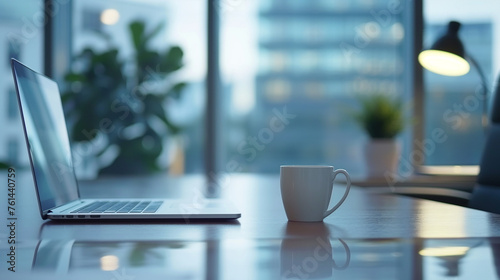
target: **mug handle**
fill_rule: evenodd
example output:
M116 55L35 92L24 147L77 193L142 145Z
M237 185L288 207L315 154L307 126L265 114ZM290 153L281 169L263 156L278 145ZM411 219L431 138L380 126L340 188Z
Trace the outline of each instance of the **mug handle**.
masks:
M338 169L336 170L333 171L332 185L337 175L340 173L344 174L345 177L347 182L346 188L345 192L343 196L338 203L329 210L326 211L323 218L325 218L331 214L344 202L348 195L350 190L351 185L351 181L350 177L348 173L345 169Z

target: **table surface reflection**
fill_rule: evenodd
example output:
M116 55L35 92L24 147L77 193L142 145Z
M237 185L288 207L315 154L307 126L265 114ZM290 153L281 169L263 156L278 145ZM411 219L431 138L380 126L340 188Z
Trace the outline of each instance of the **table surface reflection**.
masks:
M37 244L31 268L32 273L53 279L54 275L61 276L70 276L77 279L91 276L95 279L232 279L416 279L443 279L459 277L461 279L497 279L496 266L500 240L483 238L451 239L350 239L336 238L326 235L311 235L292 239L238 239L199 241L91 241L65 240L42 240Z
M354 187L345 203L322 223L288 223L281 201L278 176L238 175L227 175L217 181L221 190L220 196L233 202L242 212L241 219L230 221L197 221L193 220L118 222L96 221L92 223L64 223L40 220L30 176L20 177L17 182L15 272L8 271L10 249L7 211L0 212L0 221L4 224L0 231L0 279L449 279L497 279L500 254L500 216L489 213L435 202L390 195L373 194L367 189ZM172 178L152 176L122 179L105 178L95 182L82 182L81 193L83 197L190 197L198 199L207 193L205 180L199 176ZM7 192L0 193L0 209L7 209ZM335 185L333 201L341 196L343 185Z

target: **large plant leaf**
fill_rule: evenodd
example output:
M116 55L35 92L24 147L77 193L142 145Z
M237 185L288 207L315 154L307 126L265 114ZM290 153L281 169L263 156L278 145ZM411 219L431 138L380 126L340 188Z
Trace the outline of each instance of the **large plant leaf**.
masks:
M144 47L143 42L144 33L145 29L145 25L144 22L140 21L134 21L129 25L129 29L131 34L133 45L136 50L142 49Z
M183 52L181 48L177 46L174 46L169 49L166 52L163 56L160 62L159 66L159 70L162 72L166 73L170 73L180 69L183 65Z
M138 83L140 84L145 81L158 79L157 66L161 56L157 53L159 52L143 50L142 51L138 51L136 57L138 70L137 68L137 75Z
M152 31L146 34L146 27L144 21L133 21L129 26L131 34L133 44L136 51L145 50L150 40L157 36L164 26L163 22L159 23Z

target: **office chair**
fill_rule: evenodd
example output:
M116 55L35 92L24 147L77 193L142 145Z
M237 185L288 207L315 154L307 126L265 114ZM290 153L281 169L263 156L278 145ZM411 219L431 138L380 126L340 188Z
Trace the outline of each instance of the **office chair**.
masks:
M480 170L473 188L472 193L458 190L440 188L420 187L408 187L394 188L390 193L432 200L447 203L468 207L494 213L500 213L500 78L499 78L493 99L491 118L487 131L486 140L480 163Z

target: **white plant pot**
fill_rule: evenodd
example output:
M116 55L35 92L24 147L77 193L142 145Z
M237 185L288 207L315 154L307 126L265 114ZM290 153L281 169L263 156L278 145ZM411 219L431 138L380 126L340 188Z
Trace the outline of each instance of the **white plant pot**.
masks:
M370 178L385 178L388 176L392 176L397 173L398 167L399 159L401 151L401 146L398 140L392 139L372 139L366 143L364 149L366 168L367 176Z

